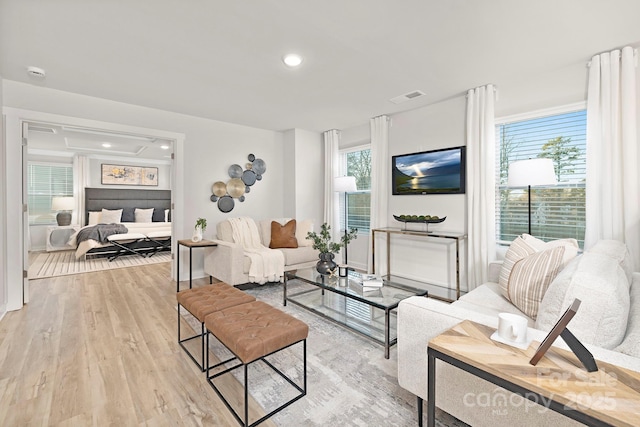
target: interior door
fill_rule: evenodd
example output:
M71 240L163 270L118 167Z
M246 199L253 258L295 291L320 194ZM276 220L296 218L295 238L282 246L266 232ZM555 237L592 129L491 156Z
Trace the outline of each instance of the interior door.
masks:
M23 234L23 243L22 247L23 251L23 304L29 303L29 281L28 277L29 257L29 248L30 244L29 225L28 198L28 191L27 176L28 168L27 164L28 154L28 123L24 122L22 124L22 194L23 216L22 220Z

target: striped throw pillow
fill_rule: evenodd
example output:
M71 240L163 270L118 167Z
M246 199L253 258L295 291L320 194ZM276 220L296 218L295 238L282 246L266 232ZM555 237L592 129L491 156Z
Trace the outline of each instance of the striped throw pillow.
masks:
M535 248L526 242L520 235L511 244L505 255L505 257L499 275L499 283L502 295L509 300L508 293L508 284L512 269L517 262L537 252Z
M562 265L565 246L558 246L558 247L535 253L524 258L515 263L511 271L508 282L507 291L507 297L515 306L532 319L536 319L540 304L550 284L554 279L560 270Z

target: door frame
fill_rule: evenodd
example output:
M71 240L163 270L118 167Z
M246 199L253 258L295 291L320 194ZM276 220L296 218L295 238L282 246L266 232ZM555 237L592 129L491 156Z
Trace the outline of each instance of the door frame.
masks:
M22 167L23 159L22 149L23 127L25 123L33 122L82 127L102 131L124 133L173 140L173 160L171 166L172 220L172 236L178 236L182 230L177 230L177 225L183 216L184 202L184 147L185 135L180 133L80 118L20 109L9 107L4 107L6 137L6 158L16 160L7 163L6 182L23 182L25 172ZM22 266L21 268L7 269L7 311L19 310L28 300L29 285L24 273L28 267L24 258L27 242L23 239L28 225L23 218L22 206L23 184L12 187L8 185L6 189L7 213L7 241L6 265ZM175 279L176 261L173 256L171 277ZM172 253L175 254L177 249L176 239L172 239Z

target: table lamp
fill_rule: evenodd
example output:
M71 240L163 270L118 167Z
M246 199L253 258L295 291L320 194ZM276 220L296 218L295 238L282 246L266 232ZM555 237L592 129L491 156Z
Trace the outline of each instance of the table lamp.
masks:
M557 181L552 159L544 158L531 159L516 161L509 164L507 187L528 187L528 234L531 234L531 186L537 186L556 185Z
M52 211L58 211L56 218L58 226L67 226L71 224L72 212L75 206L73 197L52 197Z

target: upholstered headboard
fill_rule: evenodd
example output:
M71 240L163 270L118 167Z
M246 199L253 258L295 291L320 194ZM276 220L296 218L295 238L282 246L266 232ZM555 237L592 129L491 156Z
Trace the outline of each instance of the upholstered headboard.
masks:
M148 209L149 208L154 208L153 221L164 221L164 209L170 209L171 203L171 190L165 190L127 189L101 188L85 188L85 222L87 224L90 211L101 211L103 208L108 209L126 209L132 212L136 208Z

